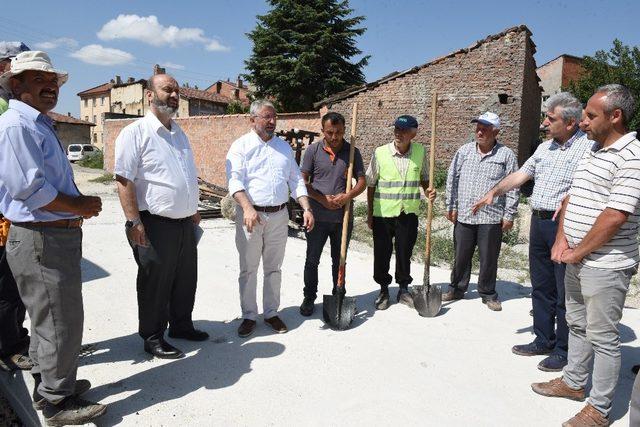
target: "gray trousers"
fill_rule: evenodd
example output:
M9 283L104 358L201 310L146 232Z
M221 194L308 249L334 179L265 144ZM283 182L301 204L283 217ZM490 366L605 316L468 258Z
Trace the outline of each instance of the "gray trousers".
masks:
M576 389L586 387L591 365L593 361L592 384L588 402L604 415L608 416L618 379L621 364L620 337L618 326L622 316L623 308L631 277L635 274L636 268L621 270L600 270L577 264L570 264L566 266L565 283L566 318L569 329L568 363L563 372L563 378L567 385Z
M262 224L255 224L252 233L248 233L243 224L243 210L237 206L236 215L236 246L239 253L240 274L238 279L242 314L243 319L256 320L258 314L257 297L257 273L260 261L262 258L264 275L263 286L263 314L265 319L276 316L280 303L281 267L283 262L288 232L288 210L284 209L274 213L265 213L259 212Z
M10 230L6 249L8 262L16 280L19 292L28 312L31 322L31 338L29 354L35 365L31 373L41 375L42 380L37 391L48 401L55 403L68 396L72 395L75 387L77 368L77 360L81 345L84 317L81 284L82 232L81 228L71 229L38 227L28 228L13 224Z

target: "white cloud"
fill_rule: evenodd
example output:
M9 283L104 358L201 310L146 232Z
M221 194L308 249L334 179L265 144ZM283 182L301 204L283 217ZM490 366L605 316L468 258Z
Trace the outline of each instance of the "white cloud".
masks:
M152 15L145 17L135 15L129 15L121 14L118 17L107 22L97 34L99 38L106 41L120 39L127 39L136 40L154 46L169 46L174 47L190 43L198 43L204 45L205 49L209 51L227 51L230 50L219 41L213 38L206 37L204 31L199 28L181 28L174 26L165 26L160 24L156 16Z
M58 38L48 41L37 43L34 45L36 49L47 50L51 50L55 49L59 47L65 47L71 49L75 49L79 44L75 39L64 37Z
M118 65L128 63L134 60L134 56L127 52L118 49L108 48L96 44L92 44L83 47L80 49L70 54L70 56L90 64L107 66Z
M169 68L177 70L185 70L186 68L185 66L178 64L177 64L170 62L166 62L159 64L163 67Z

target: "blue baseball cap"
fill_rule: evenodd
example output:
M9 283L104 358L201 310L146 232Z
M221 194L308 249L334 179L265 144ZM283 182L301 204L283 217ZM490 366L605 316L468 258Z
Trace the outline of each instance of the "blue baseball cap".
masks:
M419 128L418 127L418 123L415 117L408 115L402 115L397 118L394 123L394 127L401 129Z

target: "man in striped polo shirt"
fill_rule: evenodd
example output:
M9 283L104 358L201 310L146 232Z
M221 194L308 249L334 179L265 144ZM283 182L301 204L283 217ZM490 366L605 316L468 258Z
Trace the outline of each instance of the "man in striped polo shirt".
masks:
M411 142L417 136L418 122L413 116L404 115L397 118L394 124L394 141L379 147L375 151L366 174L368 210L368 226L373 232L374 254L374 279L382 288L374 304L377 310L386 310L389 305L389 293L388 288L394 279L389 273L391 255L395 246L396 265L395 270L395 280L399 287L396 301L413 308L413 300L407 288L412 281L410 273L411 255L417 239L418 221L420 202L420 186L431 201L435 200L436 193L428 181L429 173L425 148L422 144Z
M499 197L496 203L485 206L474 213L472 209L475 202L504 178L515 171L517 167L517 160L512 150L496 140L500 129L500 119L495 113L486 112L471 122L476 123L475 138L458 149L448 170L446 190L446 201L447 217L454 225L455 260L451 276L450 290L442 296L443 301L452 301L462 299L470 281L473 254L477 245L479 250L480 266L477 289L483 301L491 311L501 311L502 307L495 289L496 283L498 260L503 232L512 228L518 204L518 190L514 189Z
M628 132L628 125L636 106L631 92L621 85L611 84L599 88L589 100L585 112L584 126L589 138L597 142L592 151L588 152L578 165L568 197L563 202L556 241L552 249L552 260L565 263L566 318L569 329L568 363L562 377L546 382L532 384L532 390L541 395L583 400L589 375L589 367L593 359L592 386L587 405L563 426L606 426L620 370L620 338L618 327L631 277L636 273L639 260L637 237L640 208L640 145L635 132Z
M543 126L551 139L542 143L520 169L503 180L474 205L473 209L476 213L481 207L492 204L495 198L533 179L535 183L530 200L532 211L529 244L529 261L532 289L533 321L534 341L528 344L514 346L512 350L516 355L530 356L551 354L539 363L538 368L544 371L561 371L567 362L568 330L565 319L565 295L564 286L565 264L551 262L551 250L557 234L557 222L552 218L571 185L575 169L579 161L594 143L578 127L583 111L582 104L570 93L562 92L550 97L546 104L547 111Z

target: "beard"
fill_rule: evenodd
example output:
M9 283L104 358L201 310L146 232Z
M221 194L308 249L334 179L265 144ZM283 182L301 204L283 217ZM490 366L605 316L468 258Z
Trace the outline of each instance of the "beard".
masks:
M167 103L162 101L154 94L154 98L152 101L152 103L161 114L164 114L170 116L174 116L178 109L178 107L170 107Z

